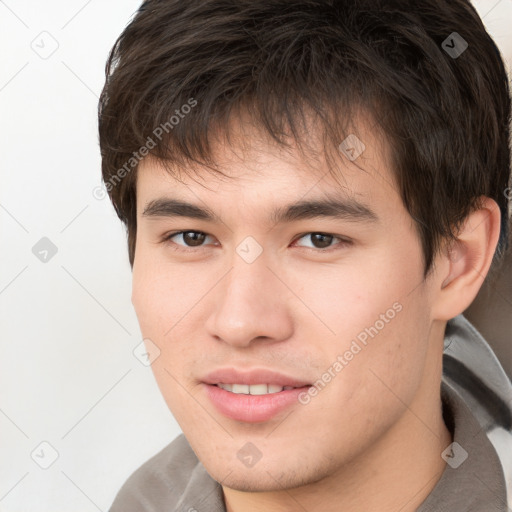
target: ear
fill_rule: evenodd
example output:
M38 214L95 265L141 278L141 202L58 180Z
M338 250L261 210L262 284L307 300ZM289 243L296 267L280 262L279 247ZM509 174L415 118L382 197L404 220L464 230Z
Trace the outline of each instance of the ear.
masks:
M458 232L456 240L448 243L436 258L432 310L433 319L447 321L461 313L472 303L482 285L491 265L500 234L500 210L498 205L493 199L486 197L480 197L480 207L468 216Z

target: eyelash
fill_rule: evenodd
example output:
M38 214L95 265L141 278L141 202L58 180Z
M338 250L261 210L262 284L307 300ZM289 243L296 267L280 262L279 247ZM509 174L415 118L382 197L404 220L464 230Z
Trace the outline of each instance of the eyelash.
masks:
M307 247L299 246L305 249L313 250L315 252L321 252L325 253L334 250L339 246L344 247L352 245L352 241L346 238L334 235L334 234L322 232L309 232L302 234L295 238L293 243L309 235L318 235L329 236L333 238L333 240L339 240L338 244L324 248ZM184 230L167 234L163 238L161 242L172 246L175 251L190 252L195 252L199 249L205 249L204 245L194 247L177 244L171 240L178 235L182 235L186 233L191 233L205 235L206 237L211 236L204 232L192 230Z

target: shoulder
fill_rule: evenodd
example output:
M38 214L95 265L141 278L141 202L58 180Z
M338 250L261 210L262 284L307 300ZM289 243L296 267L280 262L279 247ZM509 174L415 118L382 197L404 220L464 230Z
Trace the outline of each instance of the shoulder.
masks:
M198 466L199 462L183 434L182 434L147 461L130 476L119 491L109 511L116 512L171 510L177 505L181 497L183 490L187 487L192 475Z
M458 392L468 406L479 423L486 431L501 428L508 432L512 432L512 383L491 348L482 336L476 329L462 314L448 322L445 335L445 343L443 359L443 380Z

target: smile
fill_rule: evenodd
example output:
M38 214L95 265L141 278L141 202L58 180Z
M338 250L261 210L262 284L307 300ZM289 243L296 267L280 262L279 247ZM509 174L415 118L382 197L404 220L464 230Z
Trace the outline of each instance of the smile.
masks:
M236 384L218 383L217 386L222 389L229 392L237 394L254 395L264 395L278 393L284 390L290 390L295 388L292 386L282 386L275 384L254 384L250 385L246 384Z

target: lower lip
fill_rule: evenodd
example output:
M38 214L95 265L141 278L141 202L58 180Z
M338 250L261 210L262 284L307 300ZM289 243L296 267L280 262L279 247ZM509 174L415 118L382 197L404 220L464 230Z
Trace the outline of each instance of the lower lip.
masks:
M237 394L227 391L215 385L204 384L205 390L207 395L219 412L225 416L234 420L252 423L263 422L267 421L294 404L299 404L298 396L302 393L308 390L309 386L302 387L264 395Z

